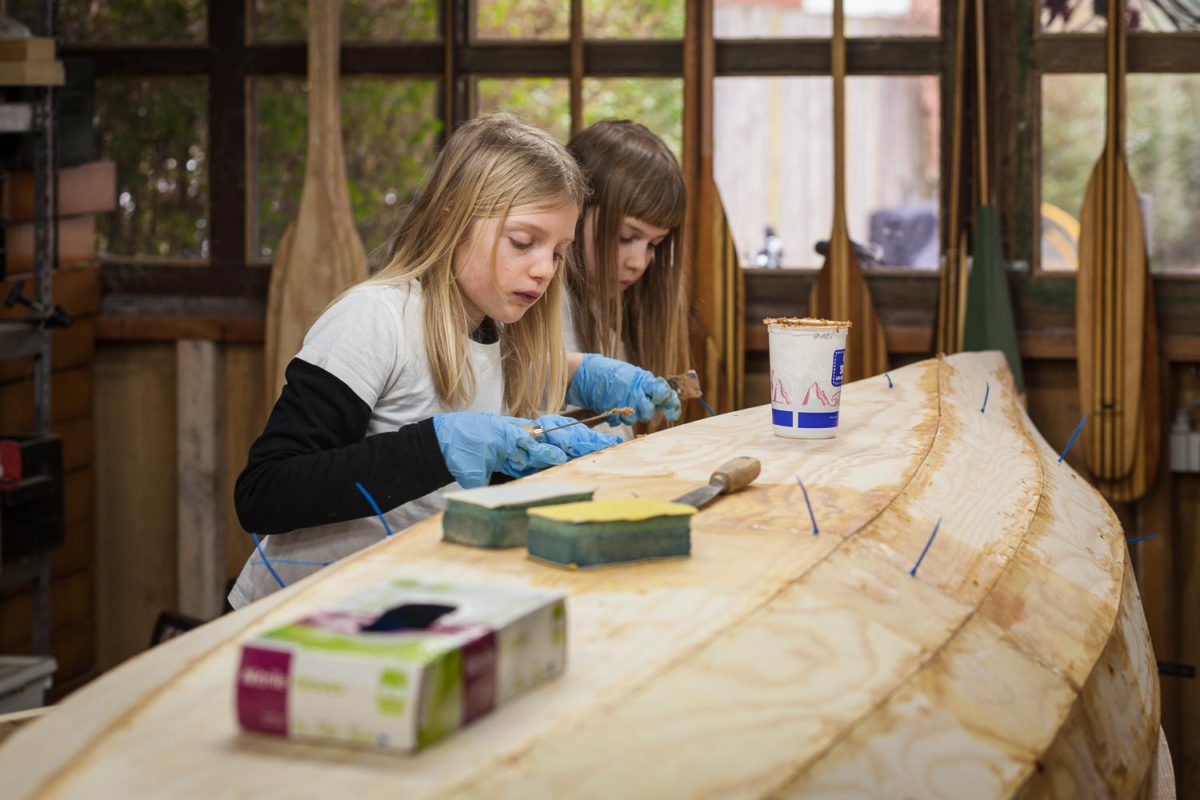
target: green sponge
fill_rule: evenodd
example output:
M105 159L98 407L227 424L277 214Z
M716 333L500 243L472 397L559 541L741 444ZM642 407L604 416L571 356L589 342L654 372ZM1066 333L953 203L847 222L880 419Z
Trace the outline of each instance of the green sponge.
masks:
M526 542L527 510L534 507L591 500L594 490L574 484L550 481L532 482L521 481L513 483L446 493L447 507L443 517L443 540L482 548L504 548L524 546Z
M531 557L566 566L585 567L690 555L690 517L697 509L688 505L644 498L625 498L613 500L580 502L529 510L528 549Z

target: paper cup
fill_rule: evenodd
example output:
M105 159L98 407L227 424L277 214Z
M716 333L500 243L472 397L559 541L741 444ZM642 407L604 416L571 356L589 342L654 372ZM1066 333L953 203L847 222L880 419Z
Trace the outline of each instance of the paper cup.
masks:
M763 321L768 325L771 390L771 411L774 433L781 437L815 439L835 437L837 429L847 335L852 323L808 318L770 318Z

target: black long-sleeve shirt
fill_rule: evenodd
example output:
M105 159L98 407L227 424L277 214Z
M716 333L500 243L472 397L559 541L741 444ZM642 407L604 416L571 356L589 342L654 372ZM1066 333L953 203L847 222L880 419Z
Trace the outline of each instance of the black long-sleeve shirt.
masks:
M335 375L299 359L293 359L285 370L286 383L271 412L264 431L252 445L247 464L235 484L235 508L244 530L268 535L371 516L375 513L354 483L360 481L385 512L454 482L443 460L431 417L386 433L366 436L372 409Z

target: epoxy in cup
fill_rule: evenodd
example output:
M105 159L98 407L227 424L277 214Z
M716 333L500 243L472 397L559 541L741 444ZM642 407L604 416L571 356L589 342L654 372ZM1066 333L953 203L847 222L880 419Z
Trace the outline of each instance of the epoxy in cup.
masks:
M846 341L851 322L804 318L768 318L763 321L768 326L771 393L771 413L774 433L781 437L810 439L831 438L836 435L845 362Z

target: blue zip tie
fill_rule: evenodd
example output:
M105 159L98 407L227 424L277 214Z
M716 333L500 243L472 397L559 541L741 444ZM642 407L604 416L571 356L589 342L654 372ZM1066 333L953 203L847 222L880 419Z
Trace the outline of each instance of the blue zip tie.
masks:
M985 384L985 395L981 409L981 414L985 412L988 400L990 393L990 382Z
M884 376L887 380L889 389L893 389L893 384L892 380L887 372L886 373L885 371Z
M331 565L333 562L306 561L302 560L276 559L270 564L284 564L289 565L312 566L323 567ZM252 562L255 563L263 563L264 565L268 562Z
M1131 544L1151 539L1157 536L1157 534L1152 534L1130 539L1127 540L1127 544Z
M932 533L920 555L910 572L910 576L915 577L918 567L920 566L936 536L940 527L941 517L939 517L936 522Z
M267 558L262 548L261 543L257 534L252 532L251 535L258 553L264 564L270 573L281 588L286 588L286 585Z
M796 479L802 491L804 499L808 509L813 528L812 533L813 537L819 534L819 530L807 491L801 479L797 475Z
M710 416L716 416L716 413L702 396L698 396L697 398L700 403Z
M1058 459L1058 463L1062 463L1062 462L1081 431L1089 414L1085 413Z
M384 528L386 537L391 537L393 532L386 520L379 506L371 495L361 483L356 481L355 485L367 500L370 505L375 512Z

